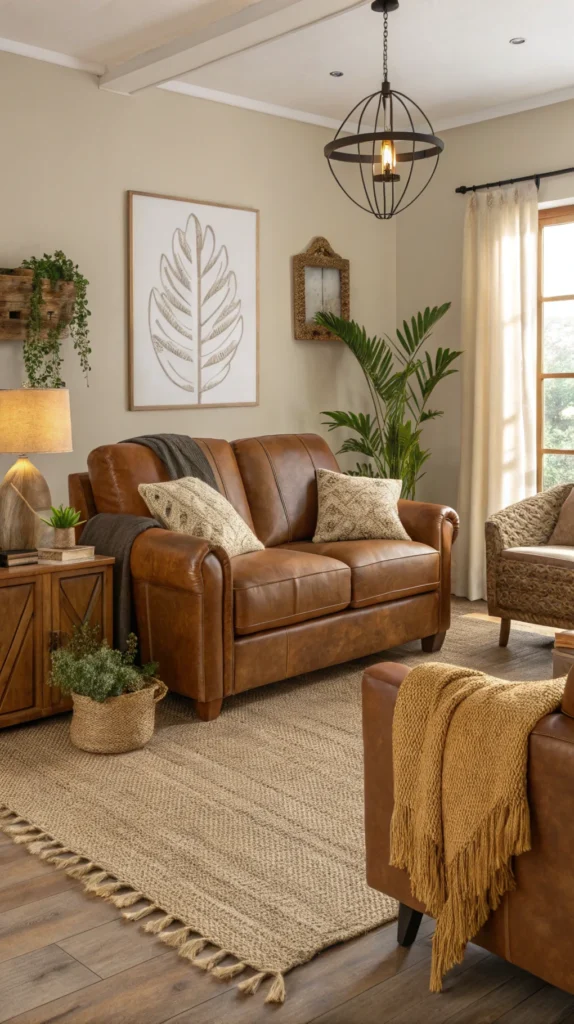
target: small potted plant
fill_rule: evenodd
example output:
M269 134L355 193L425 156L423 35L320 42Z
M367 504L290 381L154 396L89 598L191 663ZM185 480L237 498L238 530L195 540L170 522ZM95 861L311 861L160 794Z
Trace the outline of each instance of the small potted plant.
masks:
M152 737L155 724L155 704L167 694L167 687L155 675L158 664L151 662L141 667L135 664L138 643L135 634L129 634L125 653L112 649L105 640L101 641L99 628L85 624L74 628L69 642L52 653L51 685L59 688L63 694L72 694L73 714L70 732L71 741L77 748L96 753L123 753L143 747Z
M42 522L53 529L52 547L60 549L66 549L74 547L76 543L75 534L75 527L84 523L80 519L80 512L69 506L65 507L62 504L58 507L51 506L51 515L49 519L39 516Z

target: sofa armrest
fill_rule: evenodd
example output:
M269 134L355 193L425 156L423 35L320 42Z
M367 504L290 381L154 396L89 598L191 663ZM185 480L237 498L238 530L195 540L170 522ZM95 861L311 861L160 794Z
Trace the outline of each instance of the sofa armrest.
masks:
M400 684L409 671L408 666L387 662L377 664L366 669L363 676L362 691L364 760L365 826L367 881L370 886L395 898L418 910L424 909L411 895L408 874L389 865L390 851L390 825L394 802L393 789L392 727L396 699Z
M131 565L134 597L142 654L145 659L158 660L161 677L172 690L202 702L212 701L233 692L233 644L231 561L223 549L211 547L205 540L161 529L152 529L140 535L132 546Z
M452 546L458 534L459 518L455 510L447 506L400 499L398 503L399 517L411 539L434 548L440 553L439 623L437 632L441 633L446 631L450 625L451 585L451 558Z
M445 542L452 545L457 538L459 527L459 517L455 510L447 506L401 499L398 503L398 510L401 521L411 539L435 548L440 551Z

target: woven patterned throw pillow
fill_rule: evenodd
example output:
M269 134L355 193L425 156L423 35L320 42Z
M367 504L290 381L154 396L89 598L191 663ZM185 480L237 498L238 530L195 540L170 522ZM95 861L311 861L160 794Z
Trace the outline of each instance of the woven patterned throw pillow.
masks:
M138 490L152 515L167 529L201 538L223 548L230 557L249 552L264 549L264 545L260 542L239 514L225 497L206 483L193 477L187 477L171 481L139 485Z
M562 506L556 525L548 543L549 545L570 546L574 546L574 486Z
M317 542L364 539L410 539L399 518L397 502L400 496L402 484L400 480L349 476L320 468L317 472L318 498L318 517L316 531L312 541Z

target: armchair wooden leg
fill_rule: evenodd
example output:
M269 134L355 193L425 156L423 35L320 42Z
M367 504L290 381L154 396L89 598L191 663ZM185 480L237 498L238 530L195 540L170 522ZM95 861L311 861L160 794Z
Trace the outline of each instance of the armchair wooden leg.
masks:
M410 908L406 904L400 903L399 910L397 940L399 945L406 947L411 946L415 940L422 920L423 914Z
M500 647L506 647L508 644L511 626L511 619L507 618L501 618L499 644Z
M443 645L446 635L446 630L424 638L421 641L423 653L434 653L440 651Z
M212 721L219 716L222 707L223 699L221 698L206 702L194 701L196 713L201 720L207 722Z

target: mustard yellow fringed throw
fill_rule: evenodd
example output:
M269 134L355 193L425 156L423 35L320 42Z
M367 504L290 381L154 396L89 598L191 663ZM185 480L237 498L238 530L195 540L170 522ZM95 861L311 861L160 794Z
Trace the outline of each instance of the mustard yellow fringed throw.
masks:
M400 686L393 721L394 806L391 828L391 864L408 871L413 894L436 920L431 971L431 991L441 991L443 974L463 959L466 943L474 937L506 892L515 886L511 857L530 849L530 822L527 798L527 761L529 733L543 716L558 709L566 681L562 679L534 682L505 682L476 671L443 664L426 663L410 672Z

